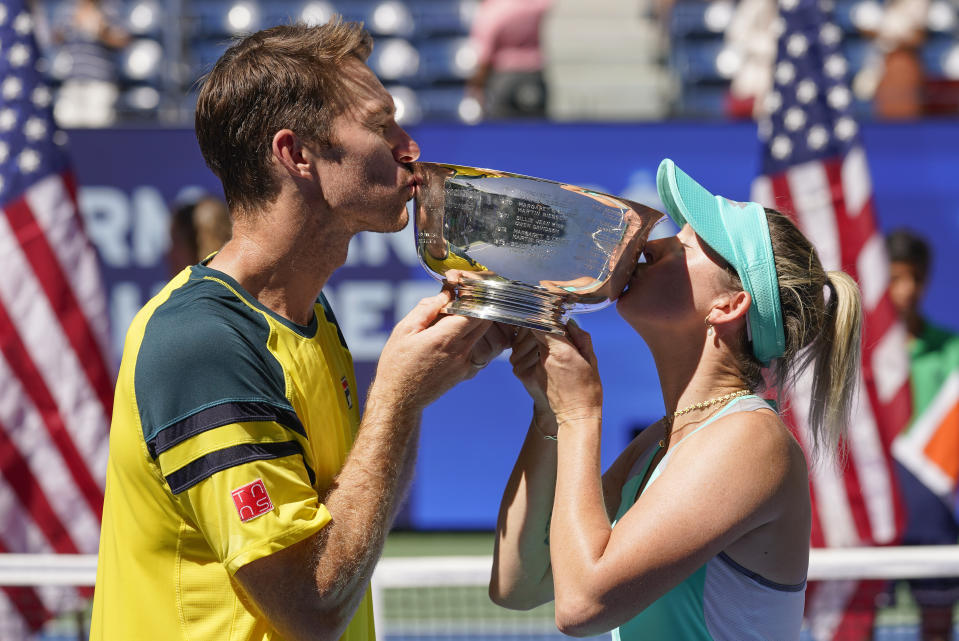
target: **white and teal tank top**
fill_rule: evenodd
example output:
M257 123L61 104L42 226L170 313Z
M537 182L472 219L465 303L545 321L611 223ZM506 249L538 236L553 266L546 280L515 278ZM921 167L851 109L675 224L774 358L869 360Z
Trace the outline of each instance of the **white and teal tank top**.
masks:
M681 583L629 621L612 631L612 641L668 640L673 641L793 641L800 638L806 584L785 585L770 581L738 564L723 552L708 561ZM653 449L644 455L623 487L621 503L615 519L619 520L633 504L640 493L639 487L657 449ZM771 408L766 402L753 394L732 400L719 412L683 438L680 442L721 417L734 412ZM654 482L669 461L671 451L666 454L652 473L646 487Z

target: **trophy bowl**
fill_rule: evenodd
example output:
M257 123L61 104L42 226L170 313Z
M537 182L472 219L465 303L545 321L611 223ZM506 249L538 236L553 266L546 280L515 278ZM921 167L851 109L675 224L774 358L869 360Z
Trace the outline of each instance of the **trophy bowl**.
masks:
M415 235L419 259L428 273L452 286L455 299L442 310L447 313L476 317L553 333L564 333L569 314L601 309L617 298L627 284L653 226L665 217L662 213L642 204L573 185L501 171L439 163L413 162L416 185L414 207Z

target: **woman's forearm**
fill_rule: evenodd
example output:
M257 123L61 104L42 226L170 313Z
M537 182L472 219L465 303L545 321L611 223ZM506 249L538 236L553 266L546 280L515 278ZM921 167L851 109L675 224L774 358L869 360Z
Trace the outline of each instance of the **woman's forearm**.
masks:
M556 479L557 441L545 437L556 432L551 413L537 411L506 487L498 518L490 592L491 599L498 604L513 609L528 609L549 601L553 594L549 552L550 538L549 527Z
M577 626L590 621L601 601L596 591L591 588L592 580L600 570L601 560L611 534L611 525L605 506L602 489L600 451L600 416L590 417L579 417L560 424L558 436L558 470L551 526L551 561L556 602L557 624L569 631L575 631Z

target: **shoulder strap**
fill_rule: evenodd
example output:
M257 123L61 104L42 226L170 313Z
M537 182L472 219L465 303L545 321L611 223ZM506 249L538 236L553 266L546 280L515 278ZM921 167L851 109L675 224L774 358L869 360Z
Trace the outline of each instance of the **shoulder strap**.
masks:
M755 395L752 394L736 398L730 401L718 412L704 422L691 432L678 441L674 447L677 446L696 433L720 418L734 412L747 411L753 411L761 409L771 409L771 407L762 399ZM674 449L670 449L655 468L646 484L644 490L650 486L662 472L670 458Z

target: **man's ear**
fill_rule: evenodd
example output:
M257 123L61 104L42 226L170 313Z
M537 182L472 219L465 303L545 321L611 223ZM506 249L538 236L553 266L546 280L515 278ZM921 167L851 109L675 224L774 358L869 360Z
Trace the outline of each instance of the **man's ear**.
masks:
M745 323L748 312L751 305L751 296L748 292L741 290L724 294L716 300L706 319L709 324L720 330L724 328L737 329L740 324Z
M280 129L274 136L272 142L272 153L274 161L294 177L307 178L312 175L312 163L307 152L298 136L290 129Z

